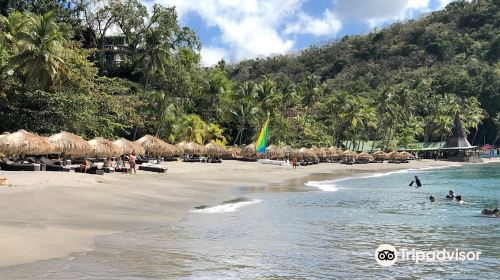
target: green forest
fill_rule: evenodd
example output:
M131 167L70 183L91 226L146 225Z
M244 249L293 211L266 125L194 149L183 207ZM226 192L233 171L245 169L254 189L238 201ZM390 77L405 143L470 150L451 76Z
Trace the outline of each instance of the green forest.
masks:
M90 139L97 136L113 139L121 137L133 140L147 134L155 135L171 143L193 140L203 145L212 141L222 145L240 145L254 142L264 121L270 117L269 142L278 145L307 146L338 146L343 142L373 141L377 147L388 150L400 147L410 147L421 141L444 141L451 134L455 112L459 113L470 142L474 145L498 142L500 127L500 0L454 1L443 10L431 13L419 19L395 23L383 29L376 29L365 35L347 36L320 46L312 46L298 53L246 60L232 64L222 61L212 68L202 67L200 59L201 42L193 30L180 24L174 7L166 7L156 4L150 12L137 0L109 0L103 8L92 7L92 1L74 0L1 0L0 8L0 132L24 129L44 135L68 131ZM120 35L106 36L113 27Z

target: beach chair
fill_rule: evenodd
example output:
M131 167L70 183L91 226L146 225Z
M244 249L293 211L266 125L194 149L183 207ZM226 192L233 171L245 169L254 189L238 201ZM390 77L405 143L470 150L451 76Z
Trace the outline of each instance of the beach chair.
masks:
M69 172L72 170L69 167L58 164L55 162L49 159L42 158L41 161L45 167L45 171L52 171L65 172Z
M163 166L154 165L150 165L144 164L143 165L139 165L139 170L152 172L161 173L166 173L168 168Z
M33 164L17 163L10 161L0 162L0 168L1 170L10 171L41 171L41 167L40 164Z

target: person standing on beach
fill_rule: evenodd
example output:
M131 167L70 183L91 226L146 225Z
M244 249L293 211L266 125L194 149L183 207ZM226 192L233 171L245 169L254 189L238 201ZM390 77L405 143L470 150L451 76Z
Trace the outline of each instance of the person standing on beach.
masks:
M129 158L129 162L131 174L136 174L136 157L135 153L132 153Z
M294 157L292 160L293 169L296 169L297 167L297 158Z

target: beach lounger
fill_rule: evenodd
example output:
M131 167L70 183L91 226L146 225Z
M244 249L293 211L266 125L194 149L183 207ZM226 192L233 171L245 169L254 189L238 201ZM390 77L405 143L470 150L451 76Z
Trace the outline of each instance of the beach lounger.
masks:
M152 172L161 173L166 173L168 168L167 167L159 166L141 165L139 165L139 170Z
M1 170L10 171L41 171L41 167L40 164L29 164L19 163L15 163L11 161L8 161L0 163L0 166Z
M103 175L104 175L104 171L103 169L99 169L96 167L92 167L88 169L87 170L86 174ZM80 166L75 168L75 172L79 173L83 172L81 170L81 167Z
M41 159L41 161L45 167L45 171L52 171L65 172L69 172L72 170L69 167L60 165L61 164L55 164L57 163L53 161L48 159Z

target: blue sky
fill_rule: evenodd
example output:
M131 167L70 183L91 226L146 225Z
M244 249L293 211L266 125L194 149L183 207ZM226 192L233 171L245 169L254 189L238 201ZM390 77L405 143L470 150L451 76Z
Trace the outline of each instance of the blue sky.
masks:
M166 6L176 6L182 24L190 27L196 31L200 38L203 46L201 53L204 66L213 65L221 59L232 62L245 59L287 53L300 50L312 45L316 45L347 35L362 34L374 29L382 27L395 21L418 17L426 13L441 9L452 0L143 0L144 4L151 5L156 2Z

